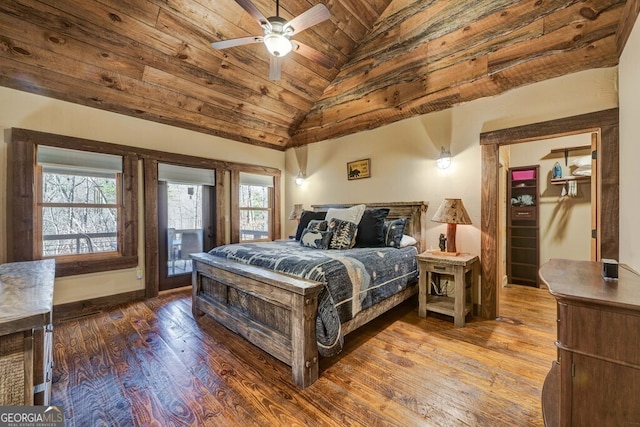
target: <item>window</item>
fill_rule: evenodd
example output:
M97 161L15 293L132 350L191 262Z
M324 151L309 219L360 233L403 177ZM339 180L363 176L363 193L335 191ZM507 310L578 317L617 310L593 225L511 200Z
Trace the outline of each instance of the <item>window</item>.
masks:
M37 170L39 191L37 215L38 232L41 237L36 248L36 257L82 256L88 254L118 253L119 241L121 237L122 175L122 156L109 155L44 146L39 146L37 152L38 166Z
M121 193L118 189L120 174L113 173L97 176L88 172L54 171L41 167L42 197L39 204L39 221L42 231L41 249L37 252L44 257L52 257L66 255L107 252L116 252L118 247L117 241L120 198Z
M240 241L263 241L272 240L273 232L273 177L265 175L260 175L245 173L240 173L239 199L240 231Z
M7 189L9 214L7 218L8 236L8 261L13 262L34 260L50 257L56 258L56 277L130 268L138 265L138 160L135 154L119 146L102 142L13 128L8 147L9 172Z

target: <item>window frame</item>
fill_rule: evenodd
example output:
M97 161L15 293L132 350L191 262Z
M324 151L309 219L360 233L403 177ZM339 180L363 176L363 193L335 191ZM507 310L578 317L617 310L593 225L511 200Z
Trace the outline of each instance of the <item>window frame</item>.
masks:
M241 206L239 201L238 204L238 225L239 229L238 236L239 242L257 242L272 241L274 234L274 205L273 201L274 197L274 187L267 187L267 208L245 207ZM252 239L242 240L242 233L240 228L241 214L244 211L248 211L267 212L269 220L268 223L268 234L266 238L258 239ZM239 183L238 188L238 192L240 192L240 188L246 184Z
M280 182L281 178L278 172L272 173L261 168L239 167L231 170L230 182L231 190L230 198L231 200L231 213L230 235L231 243L237 243L241 242L240 238L240 175L241 172L255 174L265 175L273 178L273 187L270 187L270 197L269 206L271 213L269 227L269 236L268 240L252 240L255 241L271 241L281 239L281 223L279 205L280 207ZM251 242L248 240L243 240L242 242Z
M36 165L36 192L37 196L36 201L36 224L35 255L39 258L45 259L52 258L58 261L99 258L120 254L122 250L123 232L124 227L121 220L123 217L123 208L122 189L123 181L121 172L114 172L116 193L116 203L104 204L72 203L56 203L44 202L44 173L46 173L46 168L40 165ZM90 208L105 209L115 209L117 213L116 237L117 249L111 251L45 256L43 246L44 240L42 232L44 223L44 209L48 207ZM88 176L81 173L79 173L74 176Z
M8 228L8 259L12 262L26 261L42 259L40 247L42 243L41 216L41 189L42 183L40 167L37 163L37 150L40 145L123 156L123 167L121 175L121 197L119 205L121 212L118 219L118 250L100 253L56 256L56 277L132 268L138 266L138 159L136 154L124 149L118 145L78 138L21 129L12 128L8 148L8 157L10 166L8 170Z

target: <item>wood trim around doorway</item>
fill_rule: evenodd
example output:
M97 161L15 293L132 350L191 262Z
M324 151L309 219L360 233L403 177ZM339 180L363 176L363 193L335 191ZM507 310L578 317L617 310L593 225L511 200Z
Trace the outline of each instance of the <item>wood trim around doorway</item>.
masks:
M617 108L603 111L495 131L480 133L482 165L481 231L481 296L480 317L491 319L498 317L498 261L499 230L497 220L498 216L499 150L500 146L546 139L573 134L596 132L601 136L601 152L597 154L600 165L599 183L601 189L600 210L603 214L600 220L600 253L602 258L618 259L619 225L619 112Z

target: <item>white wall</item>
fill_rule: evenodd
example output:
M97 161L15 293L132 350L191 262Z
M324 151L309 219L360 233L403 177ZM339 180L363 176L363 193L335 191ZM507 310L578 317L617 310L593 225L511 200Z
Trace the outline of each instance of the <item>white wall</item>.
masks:
M428 217L432 216L444 197L461 197L474 225L457 227L457 245L459 250L480 254L481 156L479 136L482 132L577 115L617 107L617 67L604 69L596 69L573 74L516 89L495 97L481 99L447 110L412 118L380 128L314 144L308 145L307 180L300 188L293 183L298 167L294 150L286 151L285 204L287 211L295 203L302 203L308 208L311 204L339 202L377 202L426 200L430 203ZM371 157L372 178L348 181L346 175L346 162ZM441 146L449 148L453 156L452 166L446 170L439 170L435 164ZM439 234L446 231L446 225L430 222L427 234L428 245L436 247ZM287 233L295 229L295 222L287 221Z
M628 265L636 271L640 271L640 222L637 214L640 210L640 200L638 186L640 180L640 77L638 70L640 70L640 25L637 21L628 40L620 60L619 69L620 135L620 246L619 261Z
M284 170L284 152L257 147L208 135L70 103L7 88L0 87L0 131L15 127L107 142L188 155L267 166ZM136 268L56 279L53 304L59 304L121 293L144 288L144 280L136 280ZM0 262L7 262L6 236L6 186L7 144L0 142L0 210ZM143 212L140 208L139 268L144 270Z
M458 247L463 251L480 253L480 182L481 174L479 134L483 132L617 107L617 67L581 72L513 90L496 97L477 100L454 108L409 119L380 128L314 144L308 146L307 182L300 188L293 183L298 170L294 149L283 152L256 147L203 134L0 87L0 130L16 127L184 154L262 165L283 169L284 203L283 211L286 216L294 202L303 204L343 202L406 201L426 200L430 202L429 217L445 197L462 197L474 225L458 227ZM635 141L637 114L640 109L640 81L634 81L640 55L633 56L628 52L637 51L640 41L636 28L625 50L621 67L625 70L622 85L630 92L625 94L621 115L621 227L628 230L621 234L621 260L639 269L640 256L633 244L640 235L640 223L623 212L633 212L639 203L632 192L640 171L634 169L633 160L640 158L639 148ZM109 295L144 288L143 281L136 281L135 268L116 272L57 279L54 299L56 304ZM0 262L6 262L6 175L0 172ZM347 182L346 162L371 157L372 178ZM454 156L452 166L443 172L434 166L442 145L449 148ZM429 223L427 238L430 245L437 246L437 236L447 228L439 223ZM6 144L0 143L0 170L6 171ZM295 222L284 220L284 236L295 230ZM140 238L140 267L143 267L143 242Z
M539 208L540 266L552 258L560 258L578 260L591 260L591 186L590 182L578 184L578 197L565 197L561 196L562 186L551 184L552 170L557 161L563 169L563 177L570 175L571 168L565 166L564 153L551 153L550 150L568 147L591 146L591 134L582 134L512 145L510 146L510 167L540 165L539 188ZM589 154L591 149L569 152L568 162Z

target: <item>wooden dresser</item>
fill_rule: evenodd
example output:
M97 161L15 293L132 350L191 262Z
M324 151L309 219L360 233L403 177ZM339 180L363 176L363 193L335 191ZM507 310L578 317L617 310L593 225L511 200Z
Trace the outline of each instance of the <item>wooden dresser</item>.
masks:
M55 260L44 260L40 261L19 262L0 265L0 406L49 405L51 392L52 360L52 313L55 266Z
M619 265L619 280L604 279L601 273L603 264L594 262L561 260L553 259L540 268L540 277L557 300L558 325L557 358L544 383L542 394L542 407L546 426L623 426L640 424L640 311L640 275L623 265Z

